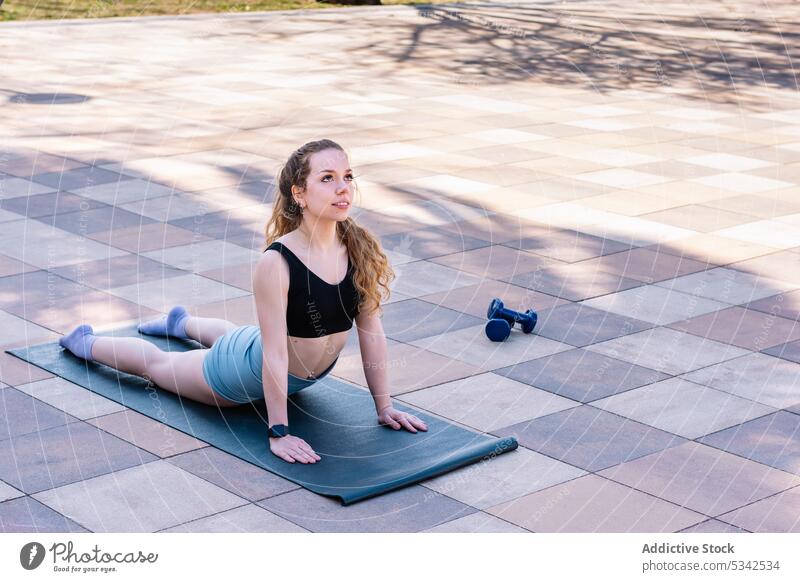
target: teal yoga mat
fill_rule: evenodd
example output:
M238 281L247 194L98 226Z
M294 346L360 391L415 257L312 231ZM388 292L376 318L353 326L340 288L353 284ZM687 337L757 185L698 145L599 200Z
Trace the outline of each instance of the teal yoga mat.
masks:
M395 408L413 413L427 423L429 431L414 433L378 425L372 398L368 390L328 376L311 386L289 397L289 422L293 433L306 440L323 459L315 464L288 463L273 455L268 448L266 409L263 400L237 407L223 408L201 404L156 387L143 378L76 357L53 341L6 352L130 408L322 495L338 497L345 505L379 495L515 449L519 445L514 437L497 438L468 430L394 400ZM185 351L203 347L195 341L140 335L133 325L97 335L142 338L167 351Z

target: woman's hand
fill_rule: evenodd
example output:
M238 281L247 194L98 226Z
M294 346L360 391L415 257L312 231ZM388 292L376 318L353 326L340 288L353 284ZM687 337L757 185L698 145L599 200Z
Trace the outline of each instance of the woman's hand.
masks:
M288 462L293 463L297 460L303 463L314 463L322 458L301 438L292 435L288 435L280 438L274 437L269 437L269 444L271 452L277 456Z
M378 415L378 420L381 425L387 425L396 430L403 428L415 434L418 430L427 431L427 424L415 416L395 409L389 406L380 411Z

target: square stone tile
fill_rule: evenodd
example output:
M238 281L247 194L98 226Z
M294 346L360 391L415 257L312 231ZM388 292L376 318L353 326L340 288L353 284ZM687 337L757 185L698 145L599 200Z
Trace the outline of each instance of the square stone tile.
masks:
M384 330L387 337L402 342L407 342L426 337L438 335L483 323L476 317L416 299L409 299L384 306L382 320Z
M76 421L76 418L15 388L7 388L0 391L0 402L4 412L0 417L0 442L16 437L29 434L36 434L41 431ZM3 446L9 446L6 441Z
M39 268L44 269L91 260L114 257L124 255L124 251L104 245L75 234L69 233L36 220L20 220L4 223L0 236L0 245L3 249L3 254ZM20 240L36 241L36 244L19 245Z
M97 232L89 234L87 238L133 253L147 252L163 248L186 245L193 242L200 242L212 240L208 237L170 224L152 223L139 226Z
M734 212L719 208L714 208L699 204L689 204L687 205L663 210L642 215L642 218L700 232L706 233L758 220L752 215Z
M582 226L583 231L593 235L618 241L633 246L643 246L658 243L666 243L690 237L697 233L694 231L644 219L636 216L624 216Z
M722 515L719 518L752 532L791 533L800 533L800 487L795 487Z
M245 500L188 473L164 461L157 461L95 477L74 483L38 493L33 497L55 510L96 532L119 532L140 533L153 532L246 504Z
M476 429L486 432L520 422L577 406L576 402L492 373L484 373L479 375L442 384L400 396L400 400Z
M193 274L183 276L174 277L112 288L107 290L108 293L160 312L167 313L172 306L179 304L187 306L218 301L229 300L246 296L253 296L250 292Z
M661 450L679 445L684 439L588 405L583 405L493 431L500 436L515 436L521 445L579 468L593 472Z
M103 184L122 181L130 178L129 177L119 173L106 170L93 166L84 166L84 167L33 175L30 179L34 182L50 187L56 190L68 191Z
M800 363L800 341L795 341L772 347L763 351L763 353L787 360L797 363Z
M648 368L673 375L681 374L747 354L746 350L707 339L703 339L689 334L666 328L655 328L585 347L586 349Z
M595 475L587 475L580 478L486 509L488 513L536 532L546 533L567 532L573 533L674 532L704 520L705 516Z
M44 224L49 228L56 228L77 235L83 235L116 228L123 228L152 223L151 219L119 208L105 205L103 207L95 208L84 211L38 217L34 219Z
M507 277L519 273L526 273L558 262L542 256L513 249L503 245L493 245L487 247L431 258L432 262L487 278L496 278Z
M109 208L108 205L88 199L66 192L51 192L43 194L2 199L2 209L30 218L45 218L50 223L56 215L102 208ZM49 191L47 187L39 186Z
M656 283L657 286L703 297L730 304L740 304L775 295L782 292L796 289L798 285L776 279L772 279L729 268L719 267L679 277Z
M515 451L469 465L434 478L421 481L421 485L476 508L483 509L585 475L584 471L519 446Z
M447 382L476 375L483 371L478 367L424 350L412 345L403 344L389 340L387 363L387 375L389 379L390 394L396 395ZM360 352L341 357L332 373L336 377L344 379L364 387L368 385L366 380L362 358Z
M707 263L644 248L634 249L584 261L581 264L615 274L647 283L652 283L704 270L709 267Z
M390 285L391 290L410 296L415 297L459 288L480 283L482 278L427 261L416 261L393 267L396 277Z
M651 328L652 324L635 319L591 308L583 304L570 303L561 305L538 313L538 319L534 334L574 346L580 347Z
M531 533L526 530L503 520L482 512L477 512L467 516L453 520L423 531L423 533Z
M703 437L700 442L796 475L800 475L800 415L790 413L781 410L724 430Z
M478 325L407 341L411 344L435 353L459 360L487 371L571 349L569 345L532 334L524 334L517 326L503 343L491 341L485 334L485 324Z
M419 299L481 318L485 319L492 299L500 298L506 307L523 312L532 309L537 312L568 303L567 301L549 295L513 285L503 281L485 280L479 284L459 288L422 296ZM536 329L537 335L540 330Z
M0 478L15 487L27 493L33 493L155 460L156 457L84 422L76 422L15 437L4 443L4 447L0 448Z
M800 365L792 362L760 353L750 353L744 356L696 370L682 376L685 379L777 408L785 408L800 403Z
M692 510L711 516L717 516L746 504L754 502L799 484L800 477L747 460L693 441L688 441L680 445L601 471L600 475Z
M773 408L679 378L671 378L593 402L592 405L597 407L686 438L692 439L774 412Z
M0 350L0 380L10 385L16 385L40 380L53 377L53 374L45 370L7 353L3 350ZM0 440L2 440L7 433L7 425L0 424ZM11 346L4 346L7 349ZM7 402L4 406L8 406Z
M149 180L135 179L126 179L120 181L89 186L72 190L73 193L85 198L111 205L122 205L141 200L168 196L175 192L173 188ZM143 213L133 210L138 213Z
M6 205L16 198L27 199L48 192L52 192L53 188L49 186L45 186L22 178L18 178L3 174L0 177L0 190L3 194L3 205L5 209L9 209Z
M760 351L770 347L800 338L800 323L791 320L739 307L733 307L706 315L673 323L669 327L699 336L734 345L753 351Z
M250 504L198 519L176 526L164 529L159 531L163 533L298 533L308 531L260 507Z
M655 325L664 325L691 317L723 309L729 305L711 299L699 297L695 294L691 294L654 285L641 286L639 281L639 287L609 294L582 301L583 305L645 321Z
M125 407L111 400L97 394L83 387L56 376L52 378L16 386L17 389L57 409L62 410L73 417L83 420L122 411Z
M571 263L619 252L629 250L632 246L620 242L585 234L575 231L557 229L542 235L525 237L517 242L510 242L505 245L516 248L554 259Z
M5 533L82 533L90 531L74 521L67 518L32 498L27 496L0 503L0 532Z
M159 457L166 457L208 446L204 442L131 409L90 419L89 424L95 426Z
M758 159L740 155L736 155L725 153L711 153L697 156L692 156L680 159L682 161L729 172L746 171L773 165L768 162Z
M678 240L646 246L646 248L693 259L699 261L718 265L722 265L744 260L775 252L778 249L764 244L758 244L717 235L712 233L706 233L691 236Z
M381 208L380 213L386 216L413 221L418 229L420 225L428 226L434 226L466 220L474 220L491 213L484 209L459 203L445 198L438 197L433 200L423 200L415 202Z
M786 249L800 245L800 230L795 226L776 220L761 220L719 230L712 233L718 236L735 239L763 246L772 247L776 249Z
M752 220L780 218L800 212L800 203L795 200L778 200L772 197L770 193L765 193L761 195L748 194L704 202L707 206L748 215L754 217Z
M198 477L249 501L256 501L299 488L295 483L216 448L207 446L170 457L168 462Z
M33 175L49 172L60 172L86 166L78 161L62 156L57 156L34 150L22 149L13 152L7 152L0 163L0 171L19 177L29 178Z
M442 230L466 237L477 238L495 244L499 244L522 239L526 230L526 222L511 215L496 213L478 217L470 220L461 220L444 224L437 226Z
M573 195L567 200L575 200L542 205L538 203L530 207L517 209L516 214L525 220L538 222L547 225L552 229L583 231L590 225L605 223L619 219L621 215L596 209L582 204L574 199L599 194L606 194L605 187L601 193L594 193L587 192L578 185L564 187ZM532 185L537 194L554 197L555 193L551 190L547 181L539 181ZM563 193L561 197L567 197Z
M301 489L260 501L258 505L308 530L316 532L418 532L470 514L476 510L447 496L418 485L413 485L343 507L338 500Z
M383 248L406 255L421 259L436 257L453 253L460 254L461 252L488 246L487 242L481 239L469 237L442 230L437 227L432 227L409 232L397 233L381 237L381 244Z
M210 240L181 246L177 246L141 253L144 256L158 262L191 272L196 272L220 267L222 264L231 265L246 263L252 263L258 260L260 256L258 252L250 250L219 240Z
M754 276L781 281L786 289L787 285L800 286L800 253L795 253L790 250L786 250L734 263L727 266L731 269L744 272Z
M625 168L612 168L612 169L588 172L576 175L575 178L594 183L613 187L630 189L669 181L671 179L657 174L638 171Z
M213 211L202 197L192 195L191 193L175 192L169 187L163 187L171 190L169 194L163 196L142 198L125 204L117 203L117 207L149 218L156 221L165 222L190 217L198 217Z
M718 188L724 188L745 194L755 194L759 192L767 192L770 190L778 190L782 188L790 188L794 184L780 180L774 180L740 172L729 172L721 174L715 174L711 176L705 176L701 178L693 178L689 181L708 186L714 186Z
M573 301L578 301L640 286L642 282L605 272L579 264L557 265L541 268L531 272L514 274L500 279L510 283Z
M667 378L665 374L583 349L575 349L495 370L495 374L503 375L514 380L584 403L589 402Z
M79 263L49 269L48 272L89 287L102 291L115 287L137 283L144 283L157 279L166 279L187 274L183 270L169 267L163 263L148 258L139 254L127 254L122 256Z

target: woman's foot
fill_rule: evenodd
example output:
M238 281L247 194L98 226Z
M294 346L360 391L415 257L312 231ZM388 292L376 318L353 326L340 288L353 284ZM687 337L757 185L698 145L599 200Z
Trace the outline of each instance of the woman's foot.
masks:
M174 306L167 315L138 325L138 331L144 334L151 335L174 337L188 339L185 330L185 324L190 316L184 307L180 306Z
M83 359L92 360L92 346L96 338L93 334L93 328L88 325L84 324L77 327L73 332L66 336L62 336L59 340L59 344L63 347L67 349L76 356Z

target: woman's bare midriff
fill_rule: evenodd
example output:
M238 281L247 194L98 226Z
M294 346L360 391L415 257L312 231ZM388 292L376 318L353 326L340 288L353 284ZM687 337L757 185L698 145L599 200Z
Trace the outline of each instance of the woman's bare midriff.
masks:
M319 337L307 338L288 336L288 372L294 376L305 379L309 376L316 377L327 369L337 358L347 342L347 336L350 330Z

